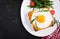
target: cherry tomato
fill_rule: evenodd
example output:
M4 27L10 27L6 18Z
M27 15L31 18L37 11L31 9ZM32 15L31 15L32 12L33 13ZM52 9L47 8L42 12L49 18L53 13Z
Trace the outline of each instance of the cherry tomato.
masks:
M30 6L33 6L31 7L35 6L35 2L33 1L31 1L30 4Z
M53 16L55 13L55 11L54 10L50 10L50 12Z

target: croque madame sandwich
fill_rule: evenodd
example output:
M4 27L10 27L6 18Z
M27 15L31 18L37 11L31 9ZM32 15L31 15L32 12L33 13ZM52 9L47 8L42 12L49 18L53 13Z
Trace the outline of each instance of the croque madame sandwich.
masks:
M39 12L39 10L33 10L29 12L28 15L30 22L31 23L34 30L37 31L42 30L46 28L52 27L54 25L54 21L52 15L51 16L50 12Z

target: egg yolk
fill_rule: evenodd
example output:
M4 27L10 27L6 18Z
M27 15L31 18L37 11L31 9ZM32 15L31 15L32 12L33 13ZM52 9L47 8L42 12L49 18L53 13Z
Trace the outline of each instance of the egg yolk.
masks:
M38 17L37 15L36 21L40 23L46 22L45 21L45 16L43 15L39 15Z

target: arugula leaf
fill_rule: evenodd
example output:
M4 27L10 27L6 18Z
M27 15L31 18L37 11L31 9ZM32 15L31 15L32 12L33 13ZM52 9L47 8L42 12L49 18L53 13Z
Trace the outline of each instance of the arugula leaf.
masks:
M33 21L37 18L35 18L30 22L33 23Z
M35 22L36 27L37 25L37 23Z
M59 21L55 19L55 17L53 17L54 19L54 25L56 23L58 27L58 23L60 23Z
M59 23L58 22L55 18L56 17L52 17L54 18L54 25L55 23Z
M36 5L32 7L30 6L32 8L43 8L48 6L52 8L53 8L52 4L53 6L53 1L49 0L34 0L35 4Z
M30 22L33 23L34 22L37 17L36 17Z

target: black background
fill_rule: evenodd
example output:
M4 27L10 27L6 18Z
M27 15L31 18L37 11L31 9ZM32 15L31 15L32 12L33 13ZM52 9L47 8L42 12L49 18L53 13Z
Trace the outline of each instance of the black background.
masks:
M42 38L33 36L26 31L21 22L20 12L20 8L21 6L22 0L0 0L0 39L40 39Z

